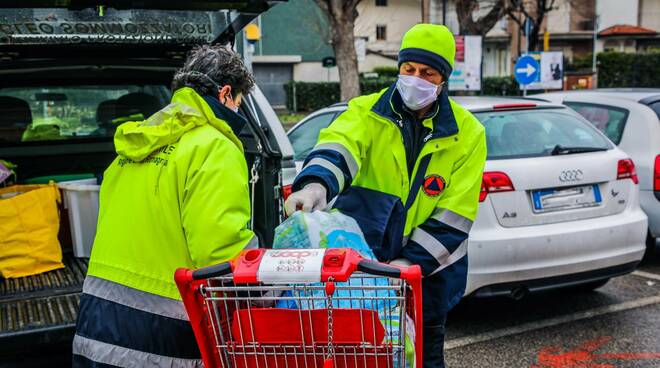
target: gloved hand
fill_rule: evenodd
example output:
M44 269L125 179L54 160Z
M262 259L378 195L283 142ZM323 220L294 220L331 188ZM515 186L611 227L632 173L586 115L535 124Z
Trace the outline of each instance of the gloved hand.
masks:
M299 207L305 212L311 212L315 210L324 210L327 206L327 189L320 183L313 182L306 185L301 190L291 194L285 202L285 211L288 216L292 215Z
M408 267L412 265L412 264L408 259L404 258L398 258L389 262L390 265L398 267ZM391 285L396 286L400 286L401 284L401 280L399 279L390 279L390 281Z
M408 259L404 258L398 258L389 262L389 264L394 266L401 267L408 267L412 265L412 264Z

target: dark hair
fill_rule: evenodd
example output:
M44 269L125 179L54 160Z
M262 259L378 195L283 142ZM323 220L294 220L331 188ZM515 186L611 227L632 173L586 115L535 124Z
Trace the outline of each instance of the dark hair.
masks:
M201 95L217 95L218 89L225 85L231 85L233 97L239 94L247 95L254 85L255 81L238 54L226 46L218 45L201 45L191 50L183 66L174 75L171 87L173 91L185 87L192 88Z

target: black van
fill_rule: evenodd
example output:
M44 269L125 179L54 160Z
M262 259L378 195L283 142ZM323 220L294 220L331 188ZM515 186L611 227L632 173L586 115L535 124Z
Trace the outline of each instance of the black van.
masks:
M260 14L281 1L253 0L192 0L173 2L146 0L60 1L0 1L0 158L16 164L19 184L43 176L90 173L99 178L115 156L112 138L117 118L129 116L133 120L147 117L166 105L171 98L170 83L174 72L194 45L202 43L233 44L238 32ZM0 359L27 347L34 352L38 346L57 344L69 345L73 336L80 292L87 265L87 259L72 257L70 240L63 240L65 269L18 279L0 279ZM253 193L254 229L262 244L272 244L273 229L283 220L283 197L295 175L292 148L277 116L257 86L245 99L240 111L250 122L239 135L244 145L254 187Z

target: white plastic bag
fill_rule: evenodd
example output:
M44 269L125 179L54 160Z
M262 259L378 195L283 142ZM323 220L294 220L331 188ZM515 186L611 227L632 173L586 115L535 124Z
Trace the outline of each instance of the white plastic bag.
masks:
M375 259L374 253L369 247L357 222L352 218L341 213L337 209L329 212L315 211L310 213L300 211L296 212L275 229L273 249L294 248L299 249L322 248L350 248L356 250L366 259Z

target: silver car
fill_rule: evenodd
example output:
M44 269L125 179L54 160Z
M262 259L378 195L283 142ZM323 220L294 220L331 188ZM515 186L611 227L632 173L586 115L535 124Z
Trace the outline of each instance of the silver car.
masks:
M603 286L609 279L632 271L644 256L647 219L639 205L639 187L634 165L627 155L582 117L566 106L530 100L474 97L455 97L455 101L473 113L485 125L488 154L480 198L479 211L469 236L468 249L470 256L466 294L477 296L508 295L518 299L527 293L561 287L581 285L584 290ZM347 104L337 104L312 114L288 132L295 154L296 166L300 166L317 141L319 131L329 125L336 116L347 109Z
M538 95L533 96L538 97L557 103L562 103L574 109L610 138L617 145L631 157L635 164L639 178L640 202L649 219L649 223L647 244L650 249L655 248L656 252L660 252L660 89L598 89L594 90L565 91Z

